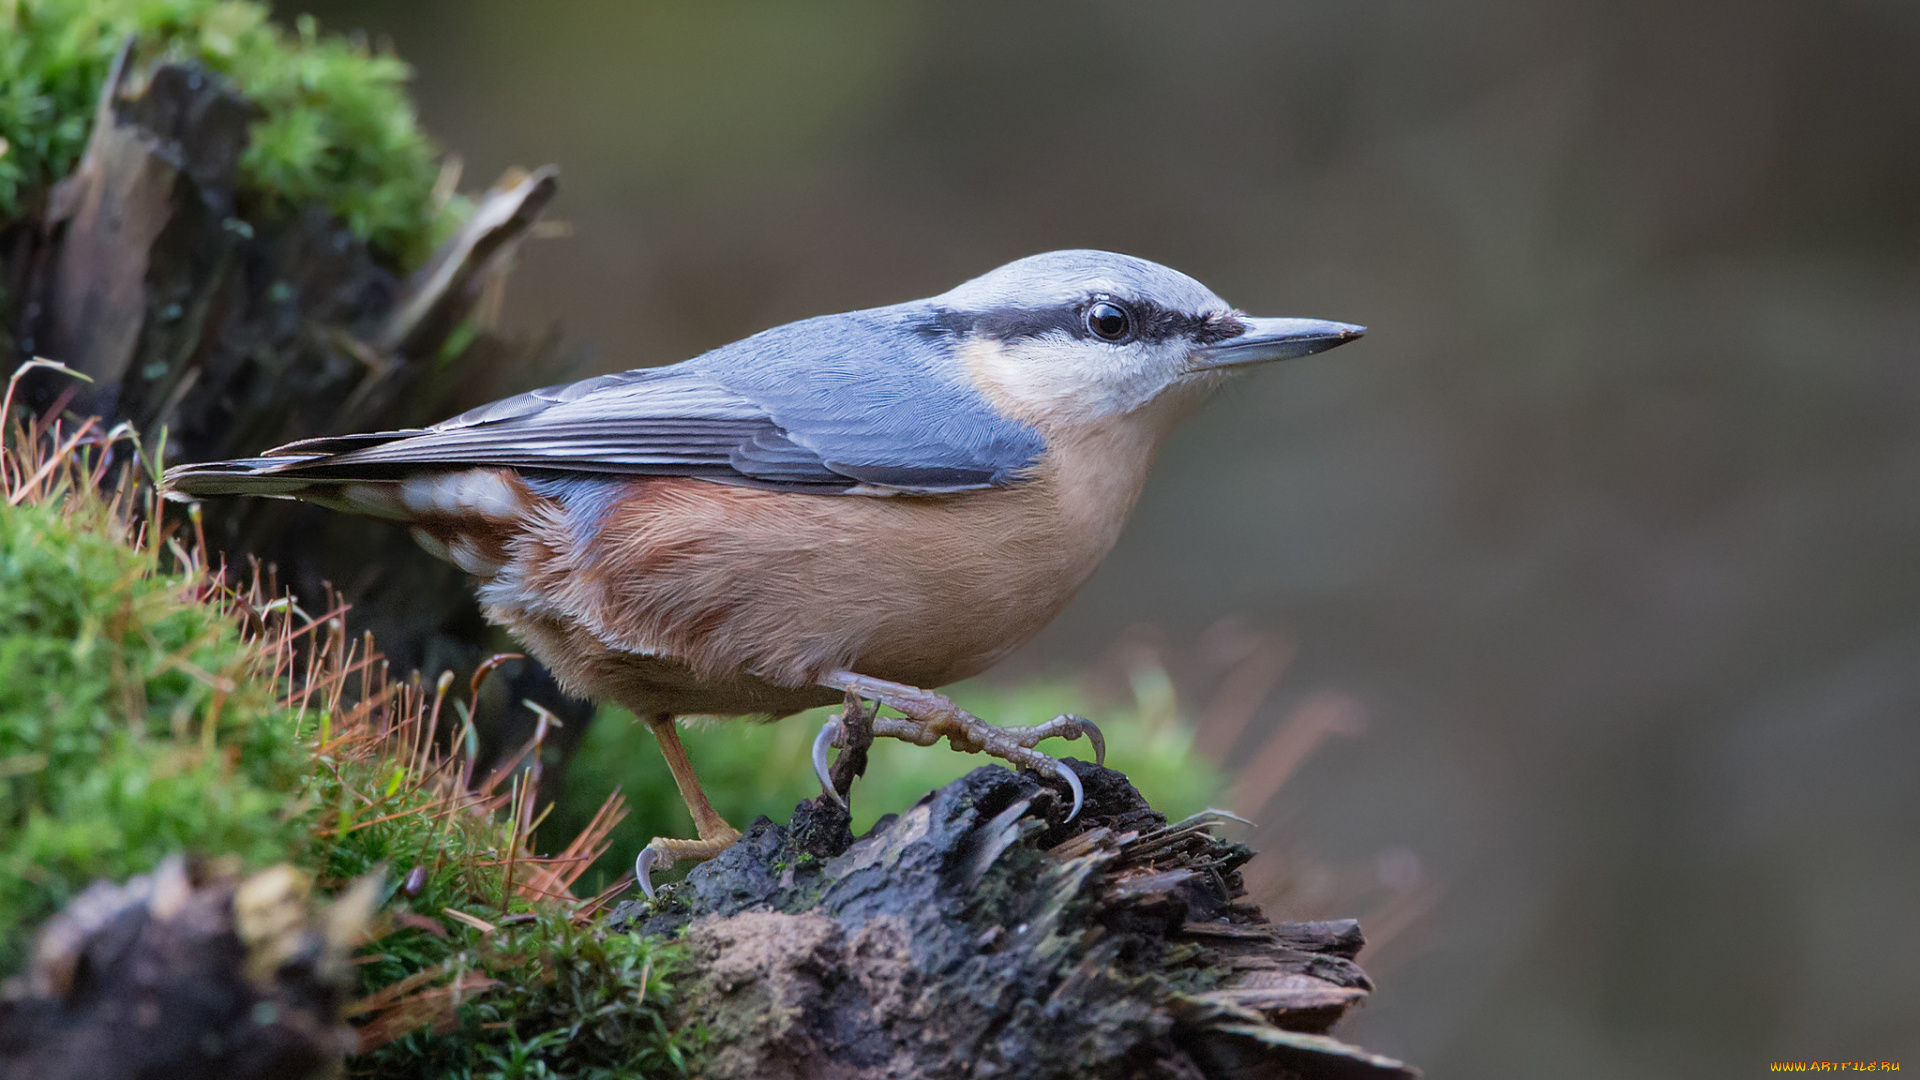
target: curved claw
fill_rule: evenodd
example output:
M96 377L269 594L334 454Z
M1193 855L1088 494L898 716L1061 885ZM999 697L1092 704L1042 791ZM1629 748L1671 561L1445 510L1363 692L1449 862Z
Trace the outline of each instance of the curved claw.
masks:
M640 852L636 859L635 868L636 880L649 901L656 899L656 893L651 880L651 872L660 861L661 852L650 844ZM665 865L670 866L672 861L670 857Z
M1083 717L1076 716L1072 717L1081 732L1089 741L1096 755L1096 765L1103 766L1106 752L1106 743L1101 729L1092 721Z
M1076 773L1063 762L1057 760L1053 762L1056 773L1068 784L1072 794L1072 806L1065 820L1072 821L1080 812L1084 799L1084 792L1082 784Z
M812 747L812 763L825 795L845 809L848 805L835 788L830 775L827 750L838 742L844 731L844 723L840 714L830 716L817 735Z

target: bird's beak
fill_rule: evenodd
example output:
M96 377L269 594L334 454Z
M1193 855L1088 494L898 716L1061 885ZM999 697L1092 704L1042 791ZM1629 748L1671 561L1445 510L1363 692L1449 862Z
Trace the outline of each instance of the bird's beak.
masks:
M1357 339L1367 331L1365 327L1333 321L1299 318L1260 318L1243 316L1238 319L1248 328L1242 335L1199 349L1193 354L1192 369L1198 371L1210 371L1294 358L1324 351Z

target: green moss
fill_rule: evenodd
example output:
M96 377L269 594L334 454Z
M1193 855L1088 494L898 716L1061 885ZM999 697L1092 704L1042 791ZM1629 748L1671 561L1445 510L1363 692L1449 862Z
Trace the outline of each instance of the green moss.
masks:
M135 550L98 500L76 500L73 504L0 507L0 972L18 966L26 931L98 876L119 880L151 869L165 855L182 849L237 855L252 866L276 862L299 845L307 827L290 796L306 783L307 755L292 737L293 714L275 706L268 688L252 680L256 655L223 612L194 598L188 576L163 572L152 553Z
M355 39L319 35L310 16L298 19L292 34L271 23L266 6L246 0L0 0L0 224L29 210L29 202L73 169L86 142L96 99L122 41L133 35L139 60L193 59L226 76L262 110L242 162L242 182L267 214L316 203L342 218L356 234L403 267L416 265L451 226L457 209L436 207L431 196L437 173L434 148L420 130L405 88L409 68L393 55L374 52Z
M675 977L687 968L688 952L684 945L629 933L606 935L546 913L535 922L501 930L484 938L469 930L454 942L458 968L499 981L499 985L462 1010L456 1028L442 1032L421 1029L353 1063L353 1075L366 1078L472 1080L605 1080L686 1075L705 1034L671 1024ZM392 962L397 970L427 961L423 956ZM389 955L407 945L382 942Z
M470 996L447 1028L420 1028L352 1062L352 1076L401 1080L591 1080L683 1075L699 1036L670 1023L674 977L686 967L687 948L676 942L625 935L602 936L593 928L576 926L551 906L536 906L518 896L506 900L502 854L510 845L510 826L498 816L446 811L390 763L338 762L345 783L323 780L314 796L324 805L309 857L324 881L339 882L382 870L398 885L417 867L424 871L415 895L395 894L388 911L426 916L440 925L445 934L402 923L377 941L358 970L364 992L370 994L421 972L438 969L437 986L464 972L498 981L496 986ZM449 907L486 920L533 920L488 934L444 915Z

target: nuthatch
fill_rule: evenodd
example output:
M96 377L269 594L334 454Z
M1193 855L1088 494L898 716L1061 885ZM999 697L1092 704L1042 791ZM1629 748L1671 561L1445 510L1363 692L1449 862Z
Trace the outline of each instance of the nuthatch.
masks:
M716 855L740 835L709 804L676 735L676 715L787 715L857 694L905 715L876 720L875 733L929 745L937 741L1059 774L1081 800L1076 774L1032 747L1044 737L1100 736L1078 717L1012 730L989 725L928 690L982 672L1031 638L1063 608L1115 543L1158 445L1218 385L1249 366L1318 352L1358 338L1364 328L1331 321L1243 316L1194 279L1140 258L1078 249L1023 258L930 299L788 323L672 366L620 372L503 399L428 428L303 440L246 460L178 466L165 475L175 497L244 494L289 497L406 523L424 548L475 576L487 618L513 632L573 693L623 706L650 723L698 829L699 840L654 839L636 867L645 888L653 866ZM836 732L831 723L815 746L818 769Z

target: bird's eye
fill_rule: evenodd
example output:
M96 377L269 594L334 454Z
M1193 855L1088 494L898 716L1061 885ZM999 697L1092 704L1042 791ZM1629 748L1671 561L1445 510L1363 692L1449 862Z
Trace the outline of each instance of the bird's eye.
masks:
M1101 300L1094 303L1087 309L1086 324L1090 332L1097 337L1108 342L1121 342L1132 334L1133 320L1125 308L1111 301Z

